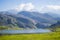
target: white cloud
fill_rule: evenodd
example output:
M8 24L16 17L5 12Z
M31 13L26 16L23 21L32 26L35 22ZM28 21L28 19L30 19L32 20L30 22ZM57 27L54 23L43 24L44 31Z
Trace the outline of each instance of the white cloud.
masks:
M31 11L36 7L31 3L23 3L19 5L16 9L18 11L22 11L23 10L27 11Z
M18 11L35 11L35 10L39 11L43 13L47 12L60 13L60 5L50 5L40 6L40 10L38 7L38 10L36 5L36 7L31 3L23 3L19 5L16 9Z
M47 5L47 6L49 9L60 10L60 6L58 5Z
M54 12L58 13L60 10L60 5L48 5L40 7L40 12L44 12L42 13L47 12Z

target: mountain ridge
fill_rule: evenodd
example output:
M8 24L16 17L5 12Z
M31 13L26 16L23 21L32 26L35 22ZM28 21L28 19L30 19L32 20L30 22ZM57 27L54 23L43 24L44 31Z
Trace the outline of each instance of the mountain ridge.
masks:
M9 28L14 28L15 27L27 29L26 28L34 29L39 28L48 28L48 26L50 26L52 24L56 23L58 21L54 19L56 18L53 18L52 16L48 14L43 14L38 12L34 12L24 11L19 12L16 14L15 15L13 11L13 13L6 11L8 12L0 12L0 26L9 26Z

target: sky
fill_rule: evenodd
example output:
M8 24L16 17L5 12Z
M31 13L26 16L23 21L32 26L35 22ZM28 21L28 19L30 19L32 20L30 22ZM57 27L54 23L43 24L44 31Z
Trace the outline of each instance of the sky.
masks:
M26 10L27 11L33 11L46 12L56 12L57 13L58 12L59 14L60 8L60 0L0 0L0 11L4 11L14 9L18 11Z

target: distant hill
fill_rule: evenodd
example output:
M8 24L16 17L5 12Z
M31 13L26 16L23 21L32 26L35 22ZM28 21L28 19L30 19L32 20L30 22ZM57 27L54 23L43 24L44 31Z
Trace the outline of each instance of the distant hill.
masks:
M18 15L20 14L30 18L36 21L36 22L43 23L51 24L56 23L57 20L53 19L53 17L47 14L43 14L38 12L33 12L21 11L23 12L19 12Z
M58 31L56 30L60 31L59 28L60 30L60 21L56 22L58 23L53 24L50 26L48 27L51 28L52 31Z
M53 28L60 28L60 21L59 21L56 23L51 25L50 27Z
M27 28L32 29L43 28L47 28L51 25L56 23L58 20L55 20L58 18L55 18L49 14L46 13L44 14L38 12L34 12L24 11L18 12L14 13L16 12L6 11L2 11L4 12L0 12L0 26L5 26L9 28L13 28L17 27L18 28L29 29Z
M28 19L28 18L21 15L17 16L19 15L9 15L0 13L0 26L7 26L12 28L16 26L16 27L23 28L35 28L34 23L31 19ZM9 13L8 12L8 14L9 14Z

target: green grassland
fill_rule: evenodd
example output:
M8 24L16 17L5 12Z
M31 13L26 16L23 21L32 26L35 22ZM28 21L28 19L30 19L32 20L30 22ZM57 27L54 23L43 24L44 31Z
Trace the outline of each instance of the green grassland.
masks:
M0 36L0 40L60 40L60 32L53 32L49 33L45 33L41 34L43 33L39 34L22 34L10 35L2 35Z

